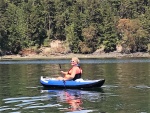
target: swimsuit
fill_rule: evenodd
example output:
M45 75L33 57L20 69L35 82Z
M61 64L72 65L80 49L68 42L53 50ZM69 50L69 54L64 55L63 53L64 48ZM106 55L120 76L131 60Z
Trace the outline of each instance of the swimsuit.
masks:
M77 79L81 78L81 76L82 72L81 74L82 71L79 72L81 73L76 74L72 80L75 81ZM71 73L69 73L69 72L72 68L68 71L68 74L71 75ZM80 68L78 69L82 70L80 67L81 66L76 66Z

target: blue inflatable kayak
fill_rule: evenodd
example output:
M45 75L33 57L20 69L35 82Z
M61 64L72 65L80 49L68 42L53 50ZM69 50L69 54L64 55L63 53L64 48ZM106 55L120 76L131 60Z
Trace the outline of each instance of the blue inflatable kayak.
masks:
M88 80L78 79L74 81L72 80L66 81L58 80L54 78L50 78L41 76L40 83L45 87L60 88L87 88L100 87L104 84L105 80L104 79L94 80Z

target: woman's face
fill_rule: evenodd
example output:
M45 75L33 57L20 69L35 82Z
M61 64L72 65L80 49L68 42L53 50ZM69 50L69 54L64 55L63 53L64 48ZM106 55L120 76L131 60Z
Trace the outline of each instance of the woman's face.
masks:
M70 61L72 66L76 65L78 63L73 59Z

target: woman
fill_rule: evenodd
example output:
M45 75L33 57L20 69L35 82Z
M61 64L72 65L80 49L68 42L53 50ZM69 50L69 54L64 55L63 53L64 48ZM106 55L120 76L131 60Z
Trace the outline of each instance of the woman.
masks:
M61 73L65 76L63 77L59 77L56 79L61 80L75 80L81 78L82 70L79 65L80 60L76 57L73 57L71 61L70 62L72 66L72 68L68 71L67 72L61 71Z

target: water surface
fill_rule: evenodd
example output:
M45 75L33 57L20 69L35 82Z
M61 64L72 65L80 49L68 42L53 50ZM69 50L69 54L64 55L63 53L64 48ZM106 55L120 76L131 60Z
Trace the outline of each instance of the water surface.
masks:
M39 82L40 76L44 76L55 77L60 74L60 70L65 70L70 69L70 59L41 60L35 60L13 61L9 60L5 61L0 61L0 113L28 113L32 112L39 113L51 113L56 112L61 113L68 112L89 113L87 112L100 113L102 112L107 113L150 113L150 59L146 58L139 58L135 59L129 58L127 59L81 59L81 66L83 70L83 79L97 79L104 78L106 81L102 88L84 89L62 89L44 89ZM61 65L61 69L60 68L59 64Z

